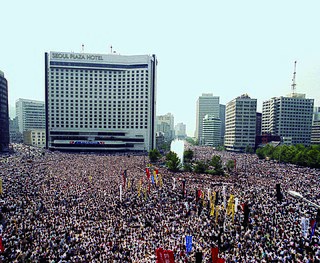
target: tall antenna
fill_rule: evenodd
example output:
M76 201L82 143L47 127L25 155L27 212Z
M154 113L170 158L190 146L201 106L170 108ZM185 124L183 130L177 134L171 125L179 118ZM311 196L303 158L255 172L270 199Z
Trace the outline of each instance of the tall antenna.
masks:
M296 88L295 78L296 76L296 65L297 61L295 61L294 64L294 71L293 75L291 88L292 90L292 94L295 94Z

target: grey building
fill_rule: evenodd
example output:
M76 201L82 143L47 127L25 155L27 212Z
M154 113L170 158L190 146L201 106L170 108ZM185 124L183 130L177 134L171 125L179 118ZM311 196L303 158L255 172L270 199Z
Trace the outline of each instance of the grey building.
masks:
M252 99L246 94L245 94L238 97L227 103L226 108L226 122L225 141L225 145L226 149L232 151L245 151L246 147L255 147L256 125L256 115L257 101L256 99Z
M202 140L203 136L202 137L203 127L203 120L206 115L209 115L219 119L220 115L220 111L219 96L215 96L214 97L212 93L204 93L198 99L196 103L196 125L195 136L201 146L203 144Z
M18 122L19 132L22 133L29 130L36 129L45 129L45 103L42 101L32 100L19 98L16 102L16 116L18 120Z
M0 72L0 152L8 151L9 149L9 143L10 139L9 134L9 119L8 98L8 84L3 72L1 70Z
M292 93L287 96L275 97L263 102L262 115L262 133L274 135L278 135L295 145L296 144L310 145L314 100L305 98L305 94Z
M314 107L313 118L312 124L311 137L311 144L320 144L320 107Z
M216 147L221 145L221 121L220 119L213 116L207 115L206 115L203 120L203 124L202 141L204 145Z

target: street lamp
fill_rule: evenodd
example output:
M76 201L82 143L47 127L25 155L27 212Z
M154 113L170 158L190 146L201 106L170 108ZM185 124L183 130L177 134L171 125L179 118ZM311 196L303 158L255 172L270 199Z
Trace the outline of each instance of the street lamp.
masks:
M311 205L312 205L318 208L319 210L320 208L320 206L307 199L304 197L303 196L301 193L294 191L289 190L288 193L290 195L296 198L299 198L305 201Z

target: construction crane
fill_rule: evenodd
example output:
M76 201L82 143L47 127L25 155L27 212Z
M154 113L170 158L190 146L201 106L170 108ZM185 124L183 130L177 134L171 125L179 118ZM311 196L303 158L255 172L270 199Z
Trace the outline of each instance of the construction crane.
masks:
M294 71L293 75L291 88L292 90L292 94L295 94L296 88L295 78L296 76L296 65L297 61L295 61L294 64Z

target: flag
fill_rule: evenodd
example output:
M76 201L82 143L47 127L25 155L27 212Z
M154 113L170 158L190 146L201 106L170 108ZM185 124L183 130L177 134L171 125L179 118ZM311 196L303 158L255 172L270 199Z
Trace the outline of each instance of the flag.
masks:
M227 186L223 185L223 191L222 189L223 193L223 205L225 209L226 207L226 187Z
M310 241L311 241L315 231L317 223L315 219L311 220L311 230Z
M214 216L214 206L215 208L214 203L211 203L210 207L211 206L210 216Z
M174 177L173 179L173 191L175 188L175 183L176 179Z
M0 236L0 252L3 253L4 251L4 247L2 241L2 236Z
M236 213L238 209L239 199L237 198L235 198L235 211Z
M120 202L122 202L122 185L120 183L119 187L120 193Z
M150 178L150 172L149 168L146 168L146 173L148 181Z
M234 195L230 195L230 199L229 197L227 208L226 211L227 215L230 215L232 212L232 205L234 205Z
M163 250L163 248L157 248L156 251L156 263L174 263L174 255L172 250Z
M215 248L211 248L211 253L212 263L216 263L218 262L218 258L219 248L217 247L213 247Z
M151 178L152 184L155 184L154 176L152 174Z
M186 252L189 253L192 251L192 237L193 236L189 235L185 237L186 243Z

